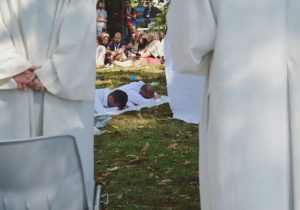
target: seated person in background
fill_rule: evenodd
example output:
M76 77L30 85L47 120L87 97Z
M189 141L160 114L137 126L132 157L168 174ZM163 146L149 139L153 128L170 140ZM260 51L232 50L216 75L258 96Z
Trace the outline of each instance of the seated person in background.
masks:
M106 49L108 47L109 43L110 37L108 33L103 32L101 37L102 39L102 44Z
M161 64L163 61L163 48L162 43L159 39L159 37L157 33L155 33L151 32L146 35L147 39L143 39L141 42L140 46L141 50L135 53L131 53L131 57L130 58L126 60L122 60L122 61L114 59L113 64L116 66L122 67L139 66L149 64Z
M127 60L127 57L125 53L126 48L126 44L122 41L122 34L120 32L116 32L118 33L115 33L114 39L108 46L109 50L112 52L113 60L119 61L123 61Z
M141 59L147 59L148 64L157 64L161 63L161 59L163 55L162 49L162 43L159 41L158 34L154 33L148 33L147 36L147 41L148 43L144 50L142 50L135 54L136 55L132 54L132 57L138 57Z
M103 44L103 41L101 37L99 36L97 36L96 43L96 68L102 68L106 65L104 63L106 51L105 47L101 44Z
M142 81L137 81L139 82L134 82L118 87L117 90L121 90L125 92L128 96L128 104L129 106L131 102L134 105L141 105L148 104L152 104L154 103L156 99L160 98L160 95L155 92L154 88L150 84L146 84Z
M127 49L130 45L130 49L129 49L131 53L135 53L138 52L139 39L141 36L139 32L140 31L134 31L136 32L132 34L131 41L127 46Z
M165 33L162 31L160 31L158 35L159 36L159 40L161 44L161 46L160 44L161 48L162 56L161 54L162 62L163 64L165 62L164 53L164 47Z
M125 108L128 101L128 96L124 91L120 90L114 90L112 91L108 88L104 88L106 89L96 89L95 92L95 100L94 109L96 113L102 113L105 108L113 107L117 107L120 111L121 110Z
M138 52L139 52L144 50L148 43L147 39L142 37L140 37L138 43Z
M161 42L159 40L158 34L156 33L148 33L147 36L147 41L148 41L147 45L143 51L141 51L141 57L148 57L159 58L162 54L161 49L162 51Z

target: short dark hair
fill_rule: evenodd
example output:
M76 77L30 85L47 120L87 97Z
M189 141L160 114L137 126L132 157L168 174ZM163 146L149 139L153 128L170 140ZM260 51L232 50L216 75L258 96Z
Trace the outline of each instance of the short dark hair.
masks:
M119 108L121 110L125 108L128 100L128 96L124 91L120 90L114 90L116 91L112 91L109 95L110 96L113 98L113 102L115 106Z
M154 98L154 94L155 92L153 87L149 84L147 84L143 85L140 89L140 93L144 98L149 99Z

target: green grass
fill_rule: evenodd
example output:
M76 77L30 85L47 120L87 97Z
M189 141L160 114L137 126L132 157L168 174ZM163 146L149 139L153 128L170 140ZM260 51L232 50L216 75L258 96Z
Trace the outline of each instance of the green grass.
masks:
M198 156L198 126L173 119L169 105L165 104L160 106L149 109L143 109L139 112L132 112L113 117L106 128L107 133L95 137L95 172L96 182L103 185L103 190L110 195L110 202L106 209L111 210L115 209L142 210L152 209L157 210L162 209L195 210L199 209ZM97 72L103 80L95 82L98 88L105 87L113 88L130 82L130 75L135 74L142 80L146 82L158 81L160 84L156 91L166 96L166 84L163 66L146 66L139 68L126 68L100 69Z

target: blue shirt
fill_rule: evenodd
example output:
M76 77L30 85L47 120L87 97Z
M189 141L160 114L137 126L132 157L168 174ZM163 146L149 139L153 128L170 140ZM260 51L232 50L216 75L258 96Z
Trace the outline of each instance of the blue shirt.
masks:
M145 8L144 6L139 6L139 5L135 7L136 14L140 14L141 16L142 17L137 17L135 20L136 23L144 23L145 19L143 16Z

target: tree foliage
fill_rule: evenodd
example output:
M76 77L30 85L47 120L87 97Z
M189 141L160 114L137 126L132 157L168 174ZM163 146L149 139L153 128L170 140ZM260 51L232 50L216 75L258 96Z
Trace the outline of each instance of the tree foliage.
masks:
M155 22L151 27L150 30L153 31L164 31L162 32L166 33L167 29L166 17L168 10L170 2L170 0L165 0L165 2L163 6L161 7L161 11L158 15Z

